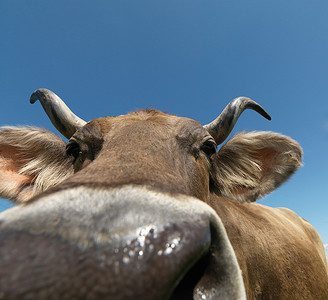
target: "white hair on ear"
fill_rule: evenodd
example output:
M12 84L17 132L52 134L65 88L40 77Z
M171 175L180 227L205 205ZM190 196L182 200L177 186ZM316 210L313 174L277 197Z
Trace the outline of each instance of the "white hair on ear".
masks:
M230 139L219 151L215 159L215 166L213 174L215 184L221 195L241 201L254 201L259 198L264 196L271 192L284 182L301 166L302 150L298 143L288 137L272 132L241 132Z
M12 163L17 169L10 171L17 174L24 175L30 178L30 186L19 187L30 191L28 193L33 195L45 190L50 187L58 184L73 174L72 159L66 156L65 151L66 143L56 135L47 130L34 127L13 127L9 126L0 128L0 150L5 148L10 149L10 159L14 160ZM10 185L15 185L15 183L0 186L0 195L6 190L11 189ZM5 162L8 158L2 157ZM1 150L0 153L1 158Z

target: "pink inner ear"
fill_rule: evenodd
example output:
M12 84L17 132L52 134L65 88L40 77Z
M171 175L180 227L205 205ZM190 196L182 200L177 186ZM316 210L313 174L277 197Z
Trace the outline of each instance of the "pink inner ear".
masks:
M252 155L258 162L259 160L262 170L262 175L265 176L265 175L274 171L278 163L277 158L279 154L275 149L269 148L263 148L261 149L260 149Z
M24 162L22 158L17 155L17 149L14 147L6 145L0 145L0 178L2 182L1 184L3 185L4 181L11 185L22 186L28 184L32 184L33 180L32 176L24 175L18 173Z

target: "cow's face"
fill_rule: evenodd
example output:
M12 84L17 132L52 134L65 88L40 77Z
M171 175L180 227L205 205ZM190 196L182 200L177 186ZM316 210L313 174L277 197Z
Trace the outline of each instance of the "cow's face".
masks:
M74 170L76 174L70 178L68 182L83 182L87 180L95 184L100 183L108 186L131 185L140 185L152 187L162 191L180 193L196 197L200 199L207 199L209 192L209 183L211 163L211 156L216 153L216 144L212 136L197 122L189 119L172 116L153 110L141 111L124 116L101 118L90 122L78 130L69 141L66 152L73 157Z
M236 108L236 101L224 112L224 116L203 127L198 122L165 114L154 110L139 111L125 116L100 118L87 123L74 117L72 122L57 123L62 119L72 119L69 111L57 112L47 105L49 99L45 97L42 103L55 125L70 140L67 144L49 132L33 128L3 128L0 132L0 195L27 202L23 207L16 207L2 214L1 218L0 233L6 237L6 243L1 249L5 264L0 267L0 278L6 278L1 289L14 298L23 295L38 299L71 295L71 298L158 299L195 297L193 299L245 299L245 293L239 266L223 225L217 213L207 204L224 199L216 196L224 196L237 201L251 201L270 192L289 177L300 166L301 150L295 141L277 134L260 132L242 133L232 138L216 153L216 146L227 136L243 109L250 106L263 113L254 102L242 101L242 110ZM32 282L26 284L25 279L30 276L30 270L35 270ZM7 278L1 270L11 269L13 276Z

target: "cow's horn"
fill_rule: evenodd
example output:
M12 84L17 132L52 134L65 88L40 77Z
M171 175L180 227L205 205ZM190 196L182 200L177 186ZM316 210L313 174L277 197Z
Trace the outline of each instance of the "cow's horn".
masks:
M85 121L76 116L58 96L50 90L42 88L37 90L33 92L30 98L30 103L34 103L39 99L45 111L53 124L59 132L69 139L76 131L79 128L85 125L86 123Z
M254 101L246 97L238 97L230 102L219 116L219 117L212 122L203 126L215 140L218 145L222 143L228 136L232 130L234 126L242 112L246 109L250 109L254 110L260 114L267 119L271 120L270 115L258 104Z

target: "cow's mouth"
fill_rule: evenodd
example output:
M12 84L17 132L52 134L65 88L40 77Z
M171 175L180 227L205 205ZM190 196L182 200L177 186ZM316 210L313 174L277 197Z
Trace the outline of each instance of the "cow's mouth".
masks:
M212 240L210 244L199 258L192 264L190 264L189 268L176 284L169 299L171 300L186 299L205 300L212 299L246 299L243 283L241 278L241 274L236 266L232 261L231 254L222 243L217 241L218 233L216 226L210 226L211 236Z
M200 258L187 272L183 277L177 284L171 294L170 300L191 299L197 299L197 297L200 299L206 299L203 293L197 290L196 286L203 276L207 266L209 262L209 254L208 252Z

